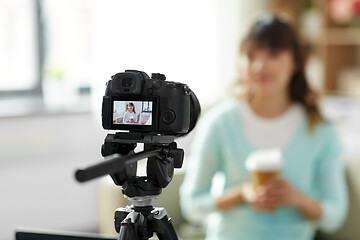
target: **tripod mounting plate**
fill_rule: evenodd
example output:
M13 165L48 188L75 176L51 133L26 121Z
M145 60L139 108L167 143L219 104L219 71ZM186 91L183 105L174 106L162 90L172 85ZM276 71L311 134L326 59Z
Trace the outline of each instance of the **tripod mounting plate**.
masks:
M167 135L160 135L153 133L123 132L118 132L114 134L108 134L104 142L128 143L140 143L159 144L169 144L175 140L175 136Z

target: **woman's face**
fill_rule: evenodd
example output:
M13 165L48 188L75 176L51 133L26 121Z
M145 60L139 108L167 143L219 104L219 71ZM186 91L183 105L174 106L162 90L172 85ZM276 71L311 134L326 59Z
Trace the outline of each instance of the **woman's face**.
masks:
M294 72L295 66L292 53L288 50L275 50L268 48L258 48L254 47L247 55L243 55L241 63L242 67L242 72L247 83L251 90L255 95L272 96L275 94L280 94L287 93L288 85Z
M132 113L134 108L133 106L129 105L128 108L130 113Z

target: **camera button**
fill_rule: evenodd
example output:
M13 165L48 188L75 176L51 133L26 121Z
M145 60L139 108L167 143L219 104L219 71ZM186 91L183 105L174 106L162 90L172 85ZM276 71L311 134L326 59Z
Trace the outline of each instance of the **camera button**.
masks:
M173 123L175 121L176 117L175 112L172 110L169 109L164 111L161 114L161 118L164 123L169 124Z
M184 91L186 95L190 95L191 94L190 89L186 84L184 87Z
M153 94L153 90L154 89L150 88L148 89L147 90L148 95L149 94Z

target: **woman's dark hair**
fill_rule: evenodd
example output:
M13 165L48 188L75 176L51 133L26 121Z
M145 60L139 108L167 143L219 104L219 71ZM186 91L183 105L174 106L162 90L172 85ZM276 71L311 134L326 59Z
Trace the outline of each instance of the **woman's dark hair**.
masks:
M130 101L129 106L132 106L133 107L133 111L136 115L135 105L131 102Z
M323 120L318 106L319 96L310 87L307 81L304 70L305 62L303 49L300 45L297 35L291 25L285 20L270 14L261 17L254 23L241 43L241 52L247 54L253 47L260 48L264 47L274 50L290 50L292 53L295 66L295 70L288 87L290 100L294 102L297 102L304 106L308 116L310 131L314 128L316 124Z

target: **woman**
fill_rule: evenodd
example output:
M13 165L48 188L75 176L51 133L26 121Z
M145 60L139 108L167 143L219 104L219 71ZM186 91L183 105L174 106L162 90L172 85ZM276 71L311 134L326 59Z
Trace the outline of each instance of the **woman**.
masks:
M317 228L330 232L336 230L345 219L347 208L347 195L341 156L342 150L334 126L322 117L317 104L317 97L307 84L304 72L304 61L298 40L291 26L284 20L267 14L256 21L241 44L242 72L248 90L245 97L224 103L210 112L199 129L191 152L192 156L186 177L181 188L181 204L185 216L194 220L202 220L207 213L216 212L219 221L208 227L207 239L244 239L248 240L267 239L296 239L307 240L312 239ZM245 160L254 150L266 148L281 148L284 160L284 165L280 177L268 181L260 191L252 187L251 178L245 168ZM217 172L224 176L224 189L219 197L214 197L211 193L212 179Z
M123 122L126 123L136 123L137 121L137 116L135 108L135 106L131 101L128 105L128 109L125 113L124 115L124 119Z

